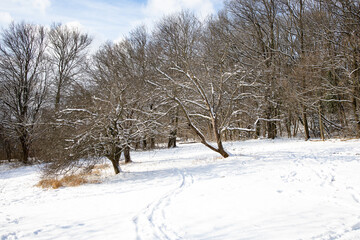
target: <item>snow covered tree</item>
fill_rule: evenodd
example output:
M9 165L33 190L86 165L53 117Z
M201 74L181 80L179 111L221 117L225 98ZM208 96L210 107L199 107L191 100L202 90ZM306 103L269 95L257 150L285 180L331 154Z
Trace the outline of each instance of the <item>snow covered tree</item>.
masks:
M252 78L252 74L243 71L241 64L236 64L229 60L229 45L220 39L217 32L210 29L205 29L198 19L190 12L184 11L181 13L169 16L163 19L157 27L157 29L153 37L154 45L158 57L154 66L159 75L158 79L150 83L164 96L176 103L194 134L200 138L201 143L225 157L230 156L223 147L222 132L229 128L237 112L234 106L235 101L243 96L241 90L246 82ZM216 147L209 142L212 140L216 142ZM237 130L249 130L239 128Z

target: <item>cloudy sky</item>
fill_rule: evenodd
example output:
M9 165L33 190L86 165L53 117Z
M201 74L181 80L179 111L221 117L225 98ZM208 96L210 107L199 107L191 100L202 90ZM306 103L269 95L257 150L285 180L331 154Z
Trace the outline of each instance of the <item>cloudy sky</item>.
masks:
M214 13L223 6L223 0L0 0L0 28L5 28L13 21L17 22L24 21L37 24L50 25L54 22L59 22L78 27L83 31L89 33L94 36L98 44L107 40L114 41L121 39L131 30L136 26L143 24L150 26L161 17L167 14L178 11L183 8L194 10L200 18L204 18L209 14Z

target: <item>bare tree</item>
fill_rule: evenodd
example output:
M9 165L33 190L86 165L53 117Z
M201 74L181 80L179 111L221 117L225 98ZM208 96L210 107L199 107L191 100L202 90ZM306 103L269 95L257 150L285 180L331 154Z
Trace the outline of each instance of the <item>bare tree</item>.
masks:
M55 110L58 111L61 103L61 97L65 90L75 82L77 77L84 71L84 65L88 51L87 51L93 39L87 34L82 33L76 29L67 27L66 25L57 24L53 24L49 33L49 40L50 42L49 47L50 61L52 65L55 90Z
M4 123L5 127L10 130L14 137L19 141L22 151L21 159L24 164L28 163L30 150L34 140L36 129L39 123L44 102L46 97L48 70L46 63L45 51L46 45L46 34L44 28L39 26L28 24L23 22L18 24L12 23L9 28L4 30L1 35L0 50L0 58L1 100L10 116Z
M183 12L164 18L159 25L154 37L155 44L158 55L157 61L154 67L159 74L159 78L150 84L157 87L161 94L176 103L194 134L200 139L201 143L225 157L229 156L223 146L223 132L227 129L234 129L231 125L234 118L239 111L234 106L235 101L242 98L243 94L240 90L246 88L247 82L252 78L251 73L244 71L243 66L230 60L229 47L225 38L221 39L218 32L212 27L205 29L197 18L191 12L183 11ZM210 140L216 141L216 146L211 145ZM253 131L250 129L236 128L240 130Z
M73 140L70 144L70 149L82 149L83 154L96 156L98 157L105 156L111 161L116 175L121 171L119 163L120 157L124 152L125 163L131 162L130 154L130 150L134 142L146 134L150 122L145 109L149 103L145 100L149 94L144 80L147 70L145 58L145 50L147 42L145 29L137 29L125 40L117 44L107 43L95 54L91 74L94 84L92 92L91 104L84 108L80 108L63 109L60 113L70 116L73 119L78 119L76 124L79 125L79 132L74 136Z
M334 31L341 36L343 36L341 43L342 49L342 56L344 56L343 68L344 70L343 78L347 79L348 93L351 99L351 106L354 125L354 131L357 137L360 138L360 107L359 109L360 101L360 30L360 6L359 1L353 0L330 0L325 2L328 12L336 17L336 27Z
M233 0L226 3L226 8L229 14L230 23L233 30L234 41L242 61L251 68L258 68L259 82L257 96L262 98L258 103L260 112L258 119L262 119L266 126L267 138L275 138L277 135L277 124L280 114L279 110L281 105L279 89L277 87L280 78L279 73L279 68L282 64L281 60L280 39L279 35L281 31L279 21L280 16L278 0L261 0L257 1L245 0ZM260 125L256 127L260 130ZM256 122L260 124L261 120Z

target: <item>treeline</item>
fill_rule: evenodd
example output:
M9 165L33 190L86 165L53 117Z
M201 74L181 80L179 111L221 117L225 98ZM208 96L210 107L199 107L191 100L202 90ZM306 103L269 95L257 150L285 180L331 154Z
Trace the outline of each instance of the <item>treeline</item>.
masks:
M106 43L93 54L89 53L92 39L89 35L60 24L54 24L50 29L27 23L13 23L1 33L0 48L0 96L1 120L0 132L3 158L17 158L26 163L33 158L49 162L47 172L52 173L82 164L93 165L97 157L107 157L112 163L116 173L120 173L119 160L123 152L126 162L131 162L130 151L139 148L148 149L160 144L175 148L177 139L195 139L225 157L229 155L223 147L222 141L250 138L303 137L306 141L310 138L351 137L360 137L360 2L355 0L232 0L225 2L225 7L215 15L201 22L192 12L186 11L163 17L149 33L144 26L135 29L120 43Z

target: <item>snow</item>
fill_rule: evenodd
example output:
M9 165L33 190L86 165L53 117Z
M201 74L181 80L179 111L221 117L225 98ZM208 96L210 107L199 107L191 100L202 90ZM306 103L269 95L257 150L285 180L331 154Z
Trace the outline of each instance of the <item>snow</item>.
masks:
M360 140L343 141L339 140L319 141L281 140L256 140L226 143L225 147L231 153L231 157L224 159L201 144L184 144L175 149L166 149L144 152L134 152L132 156L134 163L122 166L123 171L120 175L114 176L111 169L107 169L102 183L46 190L34 186L39 180L40 174L36 166L11 168L6 164L0 165L0 240L17 239L246 239L252 240L275 239L353 240L360 239Z

